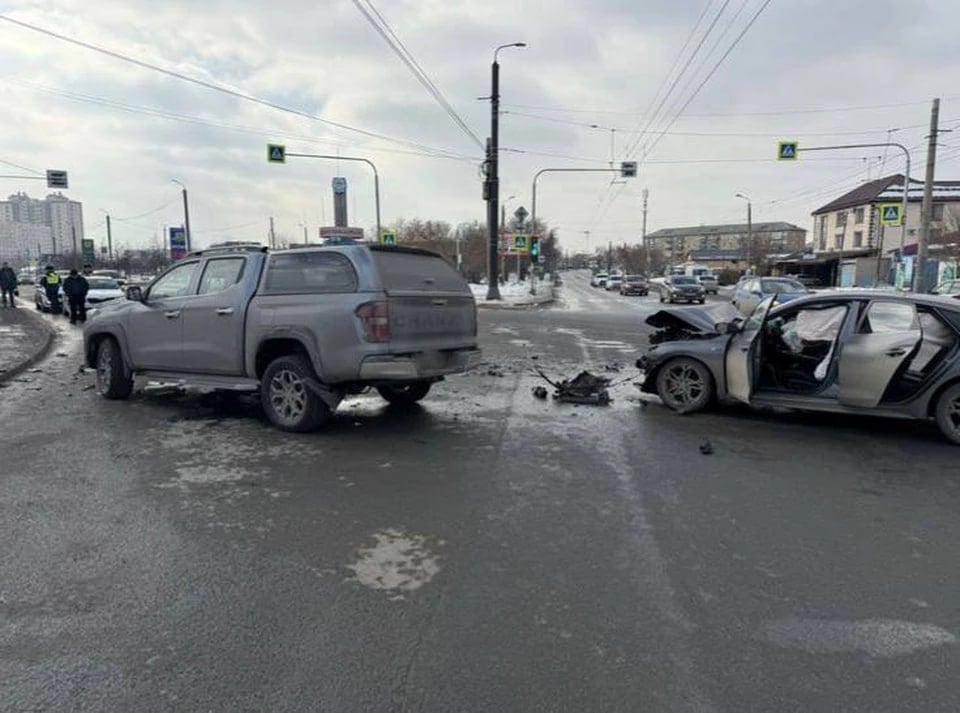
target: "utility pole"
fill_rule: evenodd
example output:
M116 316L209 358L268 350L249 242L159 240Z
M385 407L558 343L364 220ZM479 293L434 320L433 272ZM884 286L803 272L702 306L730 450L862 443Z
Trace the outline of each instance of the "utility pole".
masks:
M75 225L71 222L72 241L73 253L73 266L75 269L79 268L78 259L77 240L76 233L76 229Z
M276 240L274 226L274 218L271 216L269 219L269 223L270 227L269 232L269 244L271 249L276 249Z
M645 187L642 191L642 224L641 243L644 249L645 263L645 270L648 274L650 271L650 251L647 242L646 236L647 226L648 201L649 191Z
M487 300L500 300L499 282L499 232L498 228L499 186L498 166L499 142L499 64L497 60L498 52L502 49L512 47L526 47L525 43L517 42L499 46L495 50L491 70L491 130L487 145L485 196L487 201L488 245L488 283Z
M930 234L930 227L933 209L932 194L934 180L939 113L939 98L934 98L932 104L926 168L922 206L922 221L920 235L917 245L917 253L913 283L914 291L918 293L925 293L927 289L925 274L925 270Z
M112 267L113 260L114 258L113 253L112 242L111 219L109 213L106 216L106 227L108 247L108 256Z
M187 188L183 183L176 179L171 179L172 182L178 185L182 188L182 193L184 212L184 230L186 247L186 251L190 252L192 248L192 237L190 227L189 215L188 196Z
M608 241L607 262L607 270L608 274L612 271L612 241Z

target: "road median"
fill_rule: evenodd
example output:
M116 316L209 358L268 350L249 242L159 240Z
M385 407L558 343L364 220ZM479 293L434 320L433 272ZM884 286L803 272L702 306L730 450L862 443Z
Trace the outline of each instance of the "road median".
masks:
M501 290L501 300L486 300L484 295L475 294L477 306L482 309L525 309L545 305L553 302L555 298L555 287L548 284L538 286L536 295L530 295L526 290L521 291L514 289Z
M42 317L23 306L22 299L18 308L0 307L0 384L17 376L44 358L49 352L55 340L56 332Z

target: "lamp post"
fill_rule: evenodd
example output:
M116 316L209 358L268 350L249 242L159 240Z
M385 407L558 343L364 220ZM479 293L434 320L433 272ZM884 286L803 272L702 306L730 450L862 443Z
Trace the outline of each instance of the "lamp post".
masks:
M108 257L112 268L113 258L112 236L111 225L111 217L108 211L102 208L100 209L105 215L106 231L107 235L108 251Z
M747 269L747 274L750 274L751 268L752 246L752 202L749 197L741 193L737 193L735 197L745 200L747 203L747 243L746 247Z
M184 210L184 225L186 248L187 252L190 252L192 248L192 238L189 219L188 193L185 185L177 179L171 179L172 182L180 186L182 190L182 194Z
M498 166L498 146L499 92L499 65L497 59L499 50L512 47L526 47L526 42L516 42L498 46L495 50L491 70L491 135L487 145L487 154L486 197L488 205L487 221L488 225L488 253L489 259L487 300L500 300L498 280L499 276L498 263L498 217L499 189Z
M304 223L298 223L299 226L303 228L304 240L304 245L308 245L309 244L308 233L308 228L306 224Z

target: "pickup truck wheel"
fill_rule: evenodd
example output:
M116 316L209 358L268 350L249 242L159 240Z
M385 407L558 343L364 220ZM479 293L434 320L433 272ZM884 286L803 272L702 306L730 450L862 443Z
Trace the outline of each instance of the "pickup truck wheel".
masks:
M696 360L688 358L676 358L669 361L660 368L656 379L657 392L664 404L673 410L682 413L690 413L702 410L707 406L714 396L713 380L706 366Z
M407 405L415 403L423 399L428 393L431 387L431 383L426 381L421 381L400 385L389 385L377 387L378 391L383 398L392 404Z
M121 350L116 341L111 336L102 339L98 345L96 357L96 384L97 392L106 399L115 400L124 400L128 398L133 389L133 380L124 367Z
M316 378L309 363L304 357L296 355L278 357L268 365L261 380L261 401L263 409L271 422L282 430L293 432L308 432L313 430L331 417L332 412L319 395L310 389L308 381Z

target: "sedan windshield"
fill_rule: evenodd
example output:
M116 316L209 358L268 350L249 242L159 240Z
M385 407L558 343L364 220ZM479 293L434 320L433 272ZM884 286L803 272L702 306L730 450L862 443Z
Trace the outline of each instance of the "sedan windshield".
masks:
M676 276L672 278L673 284L688 285L693 285L698 284L698 280L696 278L688 276Z
M763 279L761 282L763 294L798 292L806 292L807 288L801 283L797 281L785 279Z
M636 282L643 281L647 278L641 275L630 275L623 279L628 282Z

